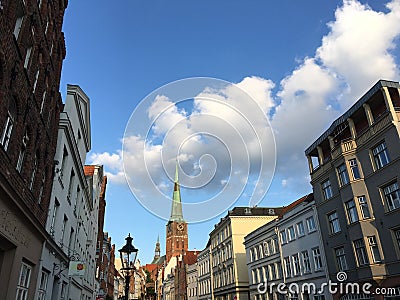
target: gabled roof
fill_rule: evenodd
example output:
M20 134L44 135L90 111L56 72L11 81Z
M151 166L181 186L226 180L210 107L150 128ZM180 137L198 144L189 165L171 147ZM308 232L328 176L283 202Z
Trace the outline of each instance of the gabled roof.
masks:
M298 199L282 209L281 212L279 216L279 218L282 218L284 214L285 214L292 210L297 206L305 202L308 203L314 200L314 196L313 193L311 193L309 194L304 196Z
M197 262L197 256L199 252L200 251L194 250L188 250L190 251L186 251L184 255L184 263L188 265L191 265Z
M94 175L94 171L96 166L92 165L85 165L84 168L84 172L85 176L92 176Z

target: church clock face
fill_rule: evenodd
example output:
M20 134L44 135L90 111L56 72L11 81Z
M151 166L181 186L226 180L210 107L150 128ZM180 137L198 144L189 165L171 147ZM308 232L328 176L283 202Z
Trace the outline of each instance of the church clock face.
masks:
M185 226L181 223L180 222L177 226L177 228L179 231L183 231L184 227Z

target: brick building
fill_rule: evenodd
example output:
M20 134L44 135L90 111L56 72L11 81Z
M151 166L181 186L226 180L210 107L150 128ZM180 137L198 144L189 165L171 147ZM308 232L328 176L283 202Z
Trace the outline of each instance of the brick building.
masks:
M42 1L24 0L0 0L0 7L0 299L23 299L26 294L29 299L33 299L37 282L41 252L44 242L53 243L44 227L47 217L54 170L54 156L57 142L58 120L62 107L62 103L59 88L62 63L66 53L62 26L65 9L67 5L67 0Z

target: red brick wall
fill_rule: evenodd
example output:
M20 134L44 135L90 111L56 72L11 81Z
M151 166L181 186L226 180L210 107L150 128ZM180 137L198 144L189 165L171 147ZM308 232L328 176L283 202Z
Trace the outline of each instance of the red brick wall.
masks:
M8 108L11 102L15 102L17 110L11 138L7 151L0 145L0 178L9 184L16 194L14 200L26 206L36 217L40 224L44 225L46 221L53 179L54 162L53 158L56 150L59 115L62 109L62 103L59 89L62 63L66 52L63 32L61 32L63 19L67 1L63 0L42 0L42 5L40 11L36 0L25 0L26 5L24 8L22 0L2 0L3 9L0 9L0 139L3 133ZM28 132L29 140L21 173L15 170L24 132ZM16 20L18 4L23 6L24 20L18 38L14 37L13 33ZM37 169L32 191L29 188L29 181L32 173L35 154L38 155ZM33 47L28 68L24 69L24 61L28 47ZM37 204L43 174L46 176L41 204ZM46 89L46 99L43 114L40 114L42 96ZM35 91L33 91L36 71L40 70ZM46 36L45 34L45 25L48 18L49 22ZM50 48L53 43L52 55L50 57Z

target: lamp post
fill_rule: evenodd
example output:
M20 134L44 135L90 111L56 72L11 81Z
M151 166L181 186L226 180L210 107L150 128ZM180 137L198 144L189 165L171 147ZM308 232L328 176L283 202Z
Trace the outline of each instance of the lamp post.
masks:
M128 237L125 238L126 242L126 244L119 250L120 254L121 261L122 267L121 269L124 275L125 279L125 300L129 300L129 290L130 278L132 273L134 269L134 266L138 251L132 244L132 240L133 240L129 232Z

